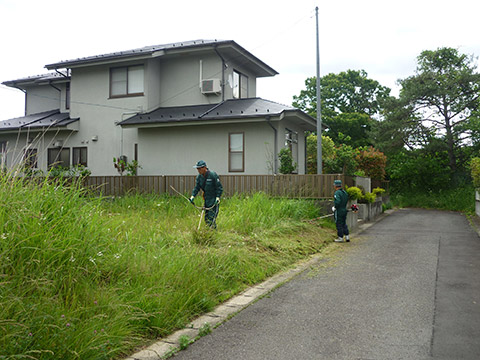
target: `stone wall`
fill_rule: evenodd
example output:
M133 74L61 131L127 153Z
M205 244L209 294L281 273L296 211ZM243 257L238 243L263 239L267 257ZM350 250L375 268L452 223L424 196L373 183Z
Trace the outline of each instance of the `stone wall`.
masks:
M369 221L373 220L377 217L382 214L382 207L383 201L382 197L377 197L374 203L362 203L358 204L359 210L358 215L358 219L364 221Z
M347 215L347 219L346 222L348 227L350 231L355 231L358 225L358 213L359 212L355 213L352 211L348 211ZM347 205L347 210L350 210L352 204L357 203L357 200L352 200L354 201L349 201Z

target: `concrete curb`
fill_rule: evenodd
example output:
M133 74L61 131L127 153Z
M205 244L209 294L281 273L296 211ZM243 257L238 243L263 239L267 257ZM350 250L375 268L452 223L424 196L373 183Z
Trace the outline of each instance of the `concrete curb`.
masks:
M200 336L200 330L205 324L209 324L212 329L220 325L241 311L269 293L279 286L291 280L321 260L322 254L318 254L313 256L310 260L299 263L294 268L278 274L261 283L249 288L222 304L218 306L212 311L197 318L193 321L184 329L177 331L169 336L158 341L146 348L124 359L125 360L162 360L180 350L180 338L186 336L192 342L196 341ZM361 224L353 233L357 235L370 227L396 210L388 210L373 221L368 223Z

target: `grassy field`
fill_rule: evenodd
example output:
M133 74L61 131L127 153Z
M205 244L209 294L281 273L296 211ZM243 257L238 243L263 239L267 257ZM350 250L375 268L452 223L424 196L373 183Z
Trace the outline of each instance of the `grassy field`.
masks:
M218 222L218 231L208 231L204 227L198 232L199 212L182 197L138 196L134 195L113 199L105 199L89 196L79 187L44 182L35 186L5 175L0 177L0 359L117 359L139 347L182 327L199 314L210 311L213 307L249 286L257 283L308 256L319 252L334 239L333 225L327 223L313 224L304 220L318 217L318 210L313 202L270 198L262 194L222 200Z

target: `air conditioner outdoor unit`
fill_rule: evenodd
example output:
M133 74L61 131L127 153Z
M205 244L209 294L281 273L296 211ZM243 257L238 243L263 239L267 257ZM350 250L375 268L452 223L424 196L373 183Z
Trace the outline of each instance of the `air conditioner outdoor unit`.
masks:
M53 142L53 147L62 147L63 145L63 140L55 140L57 141Z
M201 81L201 90L202 94L217 94L221 93L221 86L220 79L206 79Z

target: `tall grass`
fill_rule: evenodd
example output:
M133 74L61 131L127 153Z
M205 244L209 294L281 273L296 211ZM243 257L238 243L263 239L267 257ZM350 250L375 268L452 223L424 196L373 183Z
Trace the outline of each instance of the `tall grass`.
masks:
M444 190L440 189L437 191L426 191L420 192L416 191L412 192L405 191L399 194L392 195L391 199L395 206L404 207L415 207L455 211L459 211L471 214L475 212L475 190L472 185Z
M137 346L182 327L197 315L210 310L216 305L248 286L260 281L308 255L320 251L333 237L333 231L301 221L318 216L315 205L306 201L274 199L260 193L250 197L236 197L222 201L218 221L218 231L196 230L200 213L180 197L134 195L113 199L101 199L90 196L74 182L70 184L45 181L39 185L3 174L0 182L0 359L115 359L129 353ZM198 241L208 237L208 242Z

